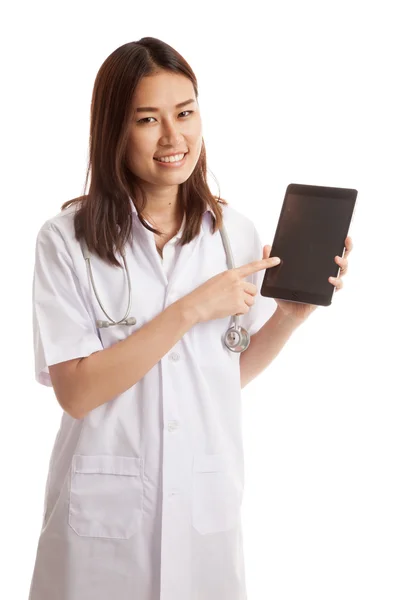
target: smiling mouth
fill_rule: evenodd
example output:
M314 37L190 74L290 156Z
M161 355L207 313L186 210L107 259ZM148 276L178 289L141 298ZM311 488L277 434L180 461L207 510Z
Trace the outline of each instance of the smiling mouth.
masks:
M181 162L185 158L188 153L188 152L184 153L179 153L182 154L183 154L183 158L177 161L178 160L170 161L161 161L160 158L153 157L154 160L158 162L164 162L162 163L172 164Z

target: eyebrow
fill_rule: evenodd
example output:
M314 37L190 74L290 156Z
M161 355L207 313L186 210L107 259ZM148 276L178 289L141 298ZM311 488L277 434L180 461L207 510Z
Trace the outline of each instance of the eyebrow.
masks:
M135 112L159 112L159 109L155 107L138 107ZM193 99L189 99L176 105L175 108L180 108L187 105L188 104L195 102L195 100Z

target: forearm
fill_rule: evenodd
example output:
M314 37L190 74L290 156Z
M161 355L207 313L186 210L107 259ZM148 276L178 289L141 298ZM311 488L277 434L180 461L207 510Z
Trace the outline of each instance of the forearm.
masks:
M171 305L149 322L123 340L107 348L82 359L77 365L74 390L74 412L82 419L88 412L119 395L131 387L145 375L183 336L196 322L196 316L191 308L184 302L180 300Z
M296 320L284 315L278 306L275 312L271 317L257 333L251 337L251 342L247 350L241 353L240 360L240 367L241 389L245 386L262 372L277 356L293 333L303 321Z

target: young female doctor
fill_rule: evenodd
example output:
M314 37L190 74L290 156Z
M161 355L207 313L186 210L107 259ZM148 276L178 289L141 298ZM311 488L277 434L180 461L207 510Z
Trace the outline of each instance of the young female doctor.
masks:
M43 520L30 591L30 600L246 600L246 592L240 514L244 479L241 428L241 389L269 365L295 330L317 307L261 297L259 291L265 270L278 263L269 256L270 246L262 246L253 222L210 192L206 179L207 167L195 74L179 53L158 39L146 37L118 48L105 61L97 75L92 96L89 167L92 181L87 195L65 203L60 213L46 221L38 233L33 288L33 309L36 378L41 384L52 386L63 411L49 466ZM345 273L352 244L348 237L345 257L334 259ZM342 288L341 276L331 284Z

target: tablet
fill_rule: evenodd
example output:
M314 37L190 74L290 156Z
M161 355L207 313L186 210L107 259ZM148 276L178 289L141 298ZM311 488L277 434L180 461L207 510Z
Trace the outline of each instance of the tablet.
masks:
M336 255L343 257L345 250L345 240L348 235L358 192L354 189L297 184L290 184L287 188L272 246L270 256L278 256L281 260L279 265L266 269L260 292L262 296L288 300L296 302L327 306L331 304L335 288L328 280L329 276L338 277L340 267L334 260Z

